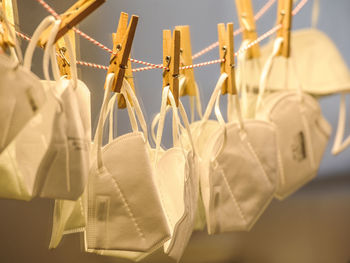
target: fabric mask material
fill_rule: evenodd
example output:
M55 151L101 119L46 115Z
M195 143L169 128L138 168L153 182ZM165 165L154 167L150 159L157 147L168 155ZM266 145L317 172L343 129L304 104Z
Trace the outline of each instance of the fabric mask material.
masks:
M141 111L136 109L145 135L137 130L137 125L133 125L134 132L118 137L101 149L103 121L109 98L109 93L113 80L113 73L107 76L107 88L105 94L95 140L97 151L97 158L90 170L88 189L88 205L86 235L86 250L119 250L147 252L156 247L160 247L169 237L169 231L155 183L155 178L148 154L147 130ZM129 94L133 99L133 104L138 105L136 98L133 94L128 84L125 80L122 89L126 98ZM127 101L129 111L131 106ZM137 120L130 120L135 124Z
M179 108L176 107L174 98L169 90L169 86L163 89L162 103L156 141L156 147L154 159L157 182L163 206L166 212L167 220L172 234L170 240L164 244L164 251L171 257L179 261L190 239L194 226L197 208L199 192L198 160L195 153L193 143L190 150L184 149L181 144L181 137L179 139L180 123L178 114L180 114L185 125L185 128L191 143L192 139L190 132L189 123L185 111L181 102L179 100ZM173 139L174 147L162 152L160 146L163 130L166 111L166 104L168 97L171 103L173 114Z
M282 199L290 195L311 179L315 177L328 141L331 130L330 126L327 121L323 118L318 102L309 95L305 94L299 89L296 91L283 91L270 94L262 98L265 88L268 75L274 73L270 69L281 44L281 39L277 39L274 46L274 50L267 61L262 74L259 95L257 102L257 119L268 121L274 124L277 130L280 158L280 178L278 187L276 193L277 198ZM289 69L293 69L293 61L291 58L288 62ZM294 78L298 79L298 75L294 74Z
M227 74L222 74L213 93L211 103L207 106L212 107L214 97L216 101L215 112L220 124L220 129L211 139L208 143L205 153L202 157L202 163L200 176L202 196L206 214L208 234L212 234L241 230L250 230L274 196L278 175L278 169L276 132L274 126L264 121L248 120L243 120L240 113L238 121L227 123L222 118L219 107L219 99L222 85L227 78ZM239 102L237 97L236 104L238 112L239 110Z
M36 115L30 120L6 149L1 153L0 158L1 168L2 172L0 197L21 200L30 200L34 195L34 187L38 168L43 157L47 149L52 133L52 127L55 113L59 105L55 95L55 90L56 86L51 82L39 82L37 89L43 89L39 92L45 94L45 99L42 107L39 107ZM42 31L55 21L53 17L48 17L39 25L34 34L32 40L27 49L25 56L23 68L27 75L30 73L31 61L37 39ZM47 46L44 53L48 52L49 46Z

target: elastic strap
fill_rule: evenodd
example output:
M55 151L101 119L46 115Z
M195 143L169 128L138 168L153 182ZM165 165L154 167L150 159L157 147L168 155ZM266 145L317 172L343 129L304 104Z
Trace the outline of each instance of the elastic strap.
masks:
M53 16L48 16L42 21L36 29L30 41L25 53L24 62L24 67L30 70L31 68L33 54L36 47L38 41L42 32L49 26L53 23L55 22L55 20Z
M49 70L49 63L51 58L51 65L53 73L54 79L59 82L60 78L57 60L55 53L54 41L58 32L61 22L61 20L55 20L48 39L47 43L45 47L43 61L43 69L44 75L46 80L50 81Z
M77 67L76 60L75 52L73 49L72 43L71 43L70 39L66 33L64 36L64 38L66 45L68 54L70 59L70 63L71 79L73 81L73 85L74 89L76 89L78 85ZM56 53L55 56L56 58Z
M160 149L160 145L161 143L164 126L166 112L167 104L168 92L170 91L169 88L171 87L167 86L163 88L162 95L161 105L160 114L157 131L156 140L156 151L154 161L154 167L158 161L158 157Z
M199 91L197 83L195 83L196 91L197 96L191 96L189 97L190 101L191 120L191 124L194 120L194 104L196 104L196 107L197 113L200 119L204 118L203 117L202 111L202 107L200 99ZM156 142L156 138L155 129L158 124L160 117L160 113L157 113L153 119L151 125L151 135L154 142ZM171 108L171 106L167 105L166 112L167 113ZM182 88L182 83L180 78L180 92ZM174 135L174 129L173 131L173 137ZM181 126L181 122L179 125Z
M311 18L311 24L312 28L316 28L318 23L320 10L320 4L319 0L314 0L313 3L312 13Z
M239 52L238 57L238 66L237 83L239 88L242 104L242 111L245 117L247 115L248 109L248 94L246 80L247 79L246 72L246 53L247 55L246 46L251 42L248 40L244 40L246 41L243 41L240 48L241 52ZM230 110L228 107L228 113L229 111L232 113L233 108L232 105Z
M155 129L156 127L159 123L160 117L160 113L157 113L153 119L151 125L151 135L154 142L156 142L156 136ZM171 108L168 104L166 108L166 114Z
M188 137L190 141L193 152L195 153L196 151L193 140L192 134L190 130L190 126L188 118L185 110L180 100L179 103L179 107L178 105L179 112L183 121ZM178 121L179 126L181 125L180 121ZM180 137L180 143L181 141L181 135Z
M221 92L218 92L217 95L215 102L215 114L221 126L225 126L226 123L222 115L220 108L220 102ZM244 130L244 125L243 118L241 110L240 102L238 94L234 95L233 95L235 99L235 107L237 114L240 130Z
M339 108L339 112L337 130L334 141L332 149L332 155L336 155L345 150L350 144L350 136L348 136L343 142L345 129L346 119L346 100L345 93L341 93L341 99Z
M211 113L213 109L215 102L217 98L217 94L221 92L222 87L228 76L226 73L222 73L220 76L216 85L209 101L207 107L205 111L202 119L202 123L203 123L208 120Z
M99 170L103 167L102 154L102 150L101 152L102 145L103 129L105 117L107 113L108 103L110 96L112 85L114 78L114 73L110 73L107 75L106 82L106 88L104 94L103 102L101 107L101 111L99 117L98 124L96 130L94 139L94 143L96 151L97 159L97 167Z
M139 103L137 98L129 83L124 78L123 82L122 91L123 93L125 91L124 95L127 106L130 109L134 109L141 128L144 134L145 140L147 144L148 142L148 131L146 122ZM133 108L131 105L127 98L128 98L130 97L133 104ZM135 130L133 131L139 130L135 128Z
M194 122L195 118L195 109L196 109L199 119L201 119L203 118L202 107L200 98L200 94L198 86L198 85L195 81L195 89L196 95L194 96L189 96L190 104L191 123Z
M283 38L280 37L275 40L273 48L273 51L268 58L262 70L262 71L259 83L259 94L257 100L256 107L256 111L254 112L258 112L258 110L260 107L262 103L262 99L266 88L268 76L271 70L274 57L276 57L277 53L278 53L283 42Z

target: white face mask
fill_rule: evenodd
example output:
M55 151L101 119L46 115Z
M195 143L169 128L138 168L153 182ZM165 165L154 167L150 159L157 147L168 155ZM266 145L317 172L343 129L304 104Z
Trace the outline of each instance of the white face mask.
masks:
M168 86L163 89L162 102L156 140L156 147L154 159L157 183L161 197L163 206L166 212L167 219L171 232L171 239L165 243L164 248L165 253L176 260L179 261L190 239L194 226L199 193L199 186L198 163L197 158L193 149L193 142L191 145L192 150L187 150L183 148L179 135L180 123L178 113L178 109L185 125L186 130L191 143L192 139L190 132L189 123L183 106L179 100L179 108L176 107L174 98ZM166 103L169 98L173 112L173 139L174 147L163 152L160 147L167 108Z
M19 132L23 129L30 119L32 119L41 108L45 102L45 94L38 78L32 73L24 68L20 63L22 55L18 43L16 43L14 48L9 47L11 55L9 56L4 53L0 55L0 121L1 125L0 136L0 153L5 150L8 145L15 139ZM3 26L9 27L9 23L1 10L0 16L3 22ZM12 36L15 41L16 42L16 36ZM12 29L7 31L12 34Z
M107 79L107 88L105 94L95 138L95 143L97 152L96 161L90 169L88 188L88 204L86 234L86 251L107 250L121 250L147 252L160 247L169 237L169 231L157 190L152 167L149 157L147 138L147 128L137 100L128 83L124 81L122 91L124 97L130 96L144 133L138 131L136 119L131 119L133 132L119 137L109 143L101 149L102 143L103 122L107 107L114 74L108 74ZM127 110L131 110L131 104L127 101Z
M277 131L280 156L280 178L278 187L276 193L277 198L282 199L293 193L310 180L315 177L330 135L331 128L327 121L323 118L318 102L312 97L302 92L299 84L296 91L288 91L272 93L264 97L264 93L268 76L274 59L282 42L281 38L276 39L273 52L267 61L263 70L260 85L259 96L257 100L257 118L263 120L273 123L276 127ZM286 63L292 73L294 60L291 57ZM298 75L294 74L294 79L298 79Z
M46 98L42 107L38 102L38 110L36 115L29 121L12 142L0 155L0 168L2 172L1 180L0 197L5 198L24 200L30 200L34 194L33 192L38 168L48 146L52 132L52 126L55 113L60 106L53 92L54 86L44 83L44 85L39 84L36 88L45 94ZM36 44L41 33L44 30L51 24L55 22L54 17L47 17L37 28L27 49L24 61L24 70L28 76L30 70L32 57ZM44 53L51 52L52 46L47 45ZM52 33L59 28L57 25L52 28Z
M80 109L82 103L78 103L77 91L78 87L75 60L71 45L68 38L66 38L68 52L71 58L71 64L72 80L59 79L57 75L58 69L57 67L56 54L52 48L49 55L47 51L44 55L44 68L48 69L49 57L53 62L54 74L57 83L56 96L61 106L56 111L53 123L53 134L49 143L48 148L41 162L38 172L35 187L35 193L41 197L60 199L77 200L81 195L85 187L88 175L89 161L89 152L90 140L86 135L87 124L83 124L82 116L87 114L83 111L90 112L86 109L90 105L85 105ZM47 45L53 47L56 31L50 35ZM61 21L56 21L54 28L58 30ZM48 79L48 71L44 70L45 75Z
M209 131L204 133L203 133L198 129L200 121L194 121L195 117L195 109L196 107L197 114L200 119L203 119L201 102L200 101L200 95L198 87L195 82L196 96L189 96L190 108L191 120L190 127L191 135L192 139L189 138L186 128L179 123L181 130L180 138L181 142L181 146L188 151L192 151L192 141L196 149L196 153L201 157L202 145L205 145L207 139L210 139L211 130L218 127L217 122L212 121L208 120L202 128ZM194 230L203 230L205 226L205 218L204 209L202 203L201 197L199 196L198 200L196 216L194 227L193 226ZM151 125L151 133L152 137L155 142L157 141L155 133L155 129L160 119L160 112L154 118ZM181 75L179 83L179 90L180 94L181 94L186 82L186 78ZM166 114L172 107L168 105L166 108ZM208 138L207 138L202 135L208 135ZM173 131L173 134L176 134L176 131ZM175 136L174 139L178 139Z
M295 72L289 71L287 73L285 65L286 62L284 57L276 57L266 86L268 90L275 91L281 91L285 90L287 85L289 89L296 90L298 86L301 86L302 91L317 96L321 96L350 91L350 74L347 66L338 49L329 37L319 30L313 29L304 29L300 30L296 30L291 33L291 42L293 46L290 58L295 61ZM259 87L260 73L262 72L248 67L247 76L247 82L250 87ZM259 60L262 66L265 64L273 49L274 41L269 41L271 42L261 48L261 57ZM285 79L285 75L287 79L287 83L280 81ZM298 79L294 78L297 73Z
M223 120L219 107L219 100L222 86L227 78L227 74L223 73L220 77L207 108L206 115L211 111L214 101L216 101L215 112L220 124L220 129L208 140L205 151L203 151L200 179L203 203L205 208L208 233L211 234L233 231L244 230L249 230L254 224L273 198L277 182L278 174L277 148L276 135L274 126L266 122L253 120L243 120L240 110L239 100L236 96L236 104L235 102L238 117L238 121L227 123Z
M28 71L21 66L20 65L16 66L16 62L3 54L0 54L0 120L1 124L0 137L0 153L4 151L9 144L16 138L18 134L33 117L38 113L45 103L46 96L42 86L38 78L32 73Z

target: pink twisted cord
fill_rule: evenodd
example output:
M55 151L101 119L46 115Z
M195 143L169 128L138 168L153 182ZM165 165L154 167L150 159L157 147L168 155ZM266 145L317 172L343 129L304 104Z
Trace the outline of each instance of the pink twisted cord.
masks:
M245 47L237 51L234 56L236 56L240 53L245 51L273 34L282 27L280 24L274 27L262 35ZM148 67L137 68L132 70L134 72L139 72L157 68L160 69L168 69L161 64L154 64L135 59L129 58L131 62L142 64ZM114 54L112 50L107 47L78 29L73 28L74 31L89 41L98 46L109 53ZM219 59L186 66L179 68L184 69L198 68L204 66L221 63L225 61L225 59ZM260 19L265 12L273 5L276 0L269 0L257 13L254 18L256 20ZM77 61L77 64L91 67L101 69L108 70L109 67L93 63L81 61ZM216 42L199 52L194 55L193 59L197 58L213 49L219 45L219 42ZM59 15L43 0L37 0L47 11L55 17L59 19ZM301 0L292 12L293 16L297 14L309 0ZM16 31L16 34L29 42L30 38L24 34ZM239 28L234 32L234 36L235 36L243 32L243 28Z
M276 1L277 0L269 0L257 13L254 17L254 18L257 22L268 10ZM218 41L210 45L202 50L198 52L192 56L192 59L195 59L207 53L220 45ZM243 28L240 28L234 31L234 36L236 36L242 33L243 32Z
M57 19L61 18L60 17L55 11L55 10L50 7L45 1L41 0L37 0L49 13Z
M73 30L78 34L95 45L106 51L111 54L114 54L112 50L106 46L89 36L85 33L78 29L74 27L73 26ZM215 42L206 48L193 55L192 59L195 59L201 56L215 48L219 45L219 42ZM255 18L257 20L271 7L276 0L269 0L258 12ZM60 16L43 0L37 0L47 11L57 19L59 19ZM132 61L132 59L130 59L132 62L145 65L149 67L146 67L150 69L157 68L165 68L160 64L155 64L144 62L140 60L136 60ZM237 29L234 33L235 36L243 32L242 28Z
M257 21L267 12L276 1L277 0L270 0L255 14L254 19Z
M108 67L106 66L93 63L82 61L76 61L77 64L80 65L86 66L99 69L108 70Z
M294 9L292 12L292 14L293 16L297 14L304 6L308 1L309 0L301 0L298 4Z
M29 37L26 35L20 32L15 31L17 32L16 33L17 35L25 40L30 41L31 40L30 37Z

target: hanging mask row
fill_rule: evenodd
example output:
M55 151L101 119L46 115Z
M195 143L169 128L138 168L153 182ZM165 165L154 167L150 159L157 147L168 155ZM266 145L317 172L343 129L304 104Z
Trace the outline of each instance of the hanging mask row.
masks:
M28 47L22 65L20 51L12 50L11 57L0 53L0 117L4 126L0 133L0 198L30 201L34 197L55 199L55 204L50 248L57 247L65 234L82 232L85 252L139 261L159 249L178 262L182 257L194 230L203 230L205 226L209 235L233 231L250 231L274 198L281 200L291 195L316 176L331 132L331 127L323 116L318 101L312 96L333 93L333 88L326 85L336 74L322 75L323 79L316 81L314 74L305 75L306 59L317 60L310 50L303 52L299 49L318 38L325 45L331 46L326 37L314 30L295 33L291 40L292 56L279 56L289 42L287 37L279 37L262 49L262 55L260 59L250 58L254 52L248 53L249 41L244 40L237 58L239 66L235 70L233 34L233 24L219 24L220 75L204 113L201 108L200 90L194 79L194 74L179 67L192 64L188 27L177 27L172 36L170 31L164 31L164 58L163 87L160 111L151 124L151 136L133 86L131 66L129 56L138 18L133 16L128 26L128 14L122 13L114 40L113 54L105 83L104 96L93 141L91 134L90 90L77 77L75 55L69 38L64 36L70 61L71 79L60 75L55 48L55 41L62 22L51 17L45 18L36 30ZM31 71L32 55L42 33L49 30L42 63L45 79L41 80ZM117 107L126 109L130 122L131 132L116 137ZM167 112L171 112L173 145L167 149L161 145L164 136ZM345 65L334 87L336 91L346 91L348 71ZM180 98L183 94L190 96L190 122ZM227 96L227 122L222 114L220 100L222 94ZM104 127L109 127L108 142L103 146ZM327 71L325 62L314 67L316 71ZM335 151L342 147L340 131ZM333 49L331 57L338 61L342 60ZM53 80L48 69L51 63ZM153 137L155 148L148 140ZM209 119L214 109L215 119ZM195 107L198 117L195 121Z

